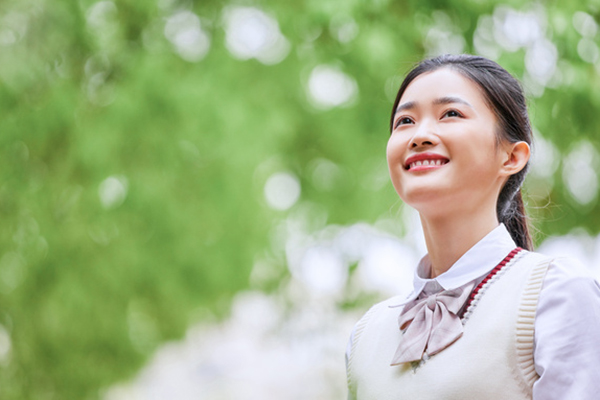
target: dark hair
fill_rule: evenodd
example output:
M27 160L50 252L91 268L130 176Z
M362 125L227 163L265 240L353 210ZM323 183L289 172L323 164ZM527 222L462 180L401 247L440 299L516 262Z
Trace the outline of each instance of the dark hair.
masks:
M444 55L422 61L407 74L400 87L394 103L389 130L393 130L394 115L402 96L406 89L413 80L422 74L434 71L440 68L451 68L477 84L481 89L485 100L495 115L498 122L497 137L499 143L505 140L511 143L522 141L532 145L532 132L524 94L520 84L512 75L495 62L483 57L463 54L464 55ZM497 203L497 216L499 221L504 223L517 245L530 251L533 246L522 196L521 187L528 169L529 162L523 169L509 178L500 192Z

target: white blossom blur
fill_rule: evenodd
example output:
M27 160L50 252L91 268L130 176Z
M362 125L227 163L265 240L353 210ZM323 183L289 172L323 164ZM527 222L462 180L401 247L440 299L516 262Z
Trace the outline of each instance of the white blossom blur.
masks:
M122 204L127 195L128 187L128 179L124 176L121 175L117 176L110 176L101 182L98 189L98 193L102 206L106 209L110 209L115 208Z
M270 176L267 180L264 187L264 195L268 205L272 208L278 210L286 210L292 207L296 203L300 196L301 192L300 182L296 176L290 172L277 172Z
M568 190L568 192L575 201L581 205L586 205L590 204L597 199L598 191L598 177L597 173L599 165L599 158L598 153L592 143L585 141L580 141L569 153L563 160L563 180Z
M290 42L281 34L277 20L260 9L252 7L246 7L230 6L225 8L223 16L224 27L226 36L226 46L230 53L236 58L243 60L254 58L263 64L270 65L279 63L287 56L290 50Z
M334 107L349 105L356 97L358 93L358 87L355 80L350 76L346 74L336 67L327 65L319 65L312 70L308 79L307 91L309 99L316 108L327 109Z
M197 62L203 59L207 53L210 47L210 39L208 33L202 28L200 18L195 14L189 11L180 11L167 18L165 25L164 32L165 36L173 46L177 54L183 59L190 62Z

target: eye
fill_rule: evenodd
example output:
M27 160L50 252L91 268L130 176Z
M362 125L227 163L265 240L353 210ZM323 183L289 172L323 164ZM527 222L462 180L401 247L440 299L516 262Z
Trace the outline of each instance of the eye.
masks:
M457 111L452 109L447 111L443 114L442 118L447 117L457 117L461 118L464 116Z
M394 128L396 128L400 126L401 125L413 124L415 122L409 117L400 117L396 122Z

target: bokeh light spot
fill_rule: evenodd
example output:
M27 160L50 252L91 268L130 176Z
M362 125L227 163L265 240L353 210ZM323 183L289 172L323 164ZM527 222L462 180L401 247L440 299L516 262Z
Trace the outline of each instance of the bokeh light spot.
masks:
M12 344L9 332L6 329L3 325L0 325L0 364L4 365L8 362Z
M551 142L543 138L540 134L536 134L534 141L534 148L533 148L530 162L531 166L531 173L536 176L542 178L550 178L556 171L559 165L558 161L560 156L559 152Z
M488 15L481 15L478 20L477 27L474 33L473 39L473 43L476 53L494 60L498 59L502 52L502 51L494 37L494 21L492 17Z
M224 21L226 36L226 47L234 57L243 60L254 58L264 64L270 65L279 63L286 57L290 50L290 45L287 39L280 33L278 21L259 9L251 7L227 7L224 12Z
M181 11L169 17L166 22L164 30L165 37L170 41L178 55L183 59L190 62L197 62L203 59L207 53L210 47L210 39L207 33L202 29L199 17L195 14L189 11Z
M334 37L341 43L347 43L355 39L359 32L359 27L355 20L351 17L344 15L341 14L334 16L331 20L329 28L332 35Z
M21 40L27 33L29 22L29 18L27 14L12 11L6 14L0 20L0 46L10 46Z
M308 82L308 90L309 98L316 107L324 109L345 105L350 103L357 95L358 91L358 87L354 79L341 71L335 67L324 65L319 65L311 71Z
M593 38L596 34L598 29L598 25L592 16L584 12L579 11L574 13L572 20L574 28L585 38Z
M555 45L547 39L540 39L527 49L525 60L525 64L528 74L538 83L545 86L550 80L556 71L558 58L558 52Z
M589 63L595 64L599 60L600 56L600 52L598 47L596 43L592 39L584 37L578 42L577 49L578 54L581 58L583 60Z
M119 40L117 35L119 31L118 9L113 1L99 1L90 6L86 13L86 19L89 30L93 33L97 40L99 45L102 49L114 48L117 44Z
M340 179L343 172L338 165L327 159L320 158L312 161L310 167L312 170L311 178L314 185L317 189L324 191L329 191L333 189L336 183Z
M344 287L347 277L348 270L339 253L331 248L320 246L315 246L307 250L300 264L298 271L292 271L298 279L306 285L310 287L312 291L319 293L325 293L329 294L338 292Z
M365 248L363 257L358 267L358 273L366 289L375 291L378 290L391 294L400 293L409 293L412 288L413 269L418 261L414 251L395 238L387 237L383 237L378 240L374 240Z
M434 22L433 26L429 29L425 38L424 45L427 55L431 57L446 54L458 54L463 52L466 44L464 37L460 34L458 29L453 23L450 17L444 12L438 10L433 12L433 16Z
M115 208L122 204L127 195L128 187L128 181L126 177L122 176L111 176L102 181L99 186L98 193L102 206L106 209L110 209Z
M13 290L23 281L25 272L25 259L17 252L10 251L5 253L0 260L0 291L9 292Z
M301 190L300 183L297 177L291 173L287 172L278 172L269 177L264 187L264 193L266 201L271 208L278 210L286 210L292 207L296 203L300 196Z
M592 144L584 140L572 150L564 159L563 174L563 180L572 198L582 205L586 205L591 203L597 198L598 186L598 177L596 172L598 164L598 155Z

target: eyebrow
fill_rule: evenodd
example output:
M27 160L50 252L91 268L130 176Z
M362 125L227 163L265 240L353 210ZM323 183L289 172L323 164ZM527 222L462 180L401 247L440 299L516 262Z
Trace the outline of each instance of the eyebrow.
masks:
M463 98L449 96L439 98L435 99L432 103L434 105L442 105L456 103L462 104L467 106L473 109L473 106L465 100L461 99ZM402 111L411 110L417 107L418 103L414 101L410 101L400 105L396 110L395 113L396 114Z

